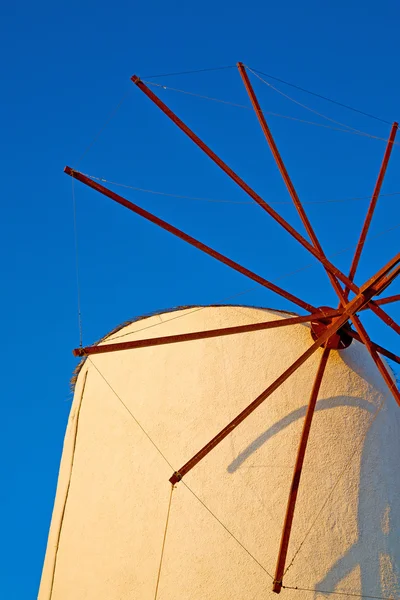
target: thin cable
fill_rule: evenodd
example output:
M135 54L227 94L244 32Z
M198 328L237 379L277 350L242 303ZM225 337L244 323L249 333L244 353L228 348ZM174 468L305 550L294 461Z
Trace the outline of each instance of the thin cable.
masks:
M284 577L293 564L300 551L319 518L324 509L336 488L357 452L361 449L368 433L380 412L385 404L386 398L384 397L379 407L375 412L359 444L358 444L343 468L327 496L316 516L312 522L303 539L285 570L283 575Z
M199 98L212 101L223 104L230 105L235 107L244 109L249 110L253 110L250 106L232 102L227 100L220 99L184 90L163 85L158 83L142 80L144 84L151 85L149 86L157 87L161 88L165 90L172 91Z
M370 113L365 112L355 108L349 105L339 102L328 97L315 92L313 92L297 85L271 75L262 71L256 69L252 69L257 73L284 84L319 98L342 107L364 116L368 117L386 124L391 125L391 122L385 120Z
M246 68L256 77L266 85L278 93L292 102L305 109L329 121L341 126L349 129L357 133L362 135L369 136L370 134L364 132L354 128L344 123L338 121L327 116L296 100L283 92L265 80L259 75L254 71L248 67Z
M74 184L74 180L72 177L72 194L73 216L74 239L75 253L75 264L76 276L77 298L78 321L79 335L79 345L82 349L83 341L82 325L81 302L80 278L79 276L79 259L78 240L77 225L76 202Z
M215 102L226 105L229 105L234 107L253 111L253 107L233 102L188 91L159 84L154 82L144 81L145 84L161 88L165 90L172 91L199 98ZM341 132L372 137L371 135L362 133L357 130L351 130L345 125L346 129L335 127L320 123L310 121L274 112L261 110L262 114L286 119L295 121L306 124ZM380 140L385 138L376 138ZM266 81L267 85L269 85Z
M236 65L227 65L229 66L224 66L194 70L176 72L143 76L148 79L153 79L161 77L177 76L181 75L192 74L215 71L231 69L236 67Z
M140 423L112 386L109 382L100 371L93 361L88 356L88 359L101 377L117 398L147 438L153 446L169 466L174 472L175 470L171 464L161 450L156 444L148 433Z
M391 122L372 114L361 110L323 95L307 89L265 72L258 69L252 68L253 71L270 79L274 80L318 98L322 99L336 105L380 122L391 125ZM237 65L229 65L231 66L226 66L179 72L143 76L144 78L151 79L170 76L175 76L205 72L235 68Z
M113 341L120 338L125 337L134 333L138 333L151 328L156 327L174 320L179 319L193 313L204 310L204 309L209 307L209 305L198 307L184 314L179 314L171 318L161 322L155 323L139 329L134 332L131 332L114 336L115 337L105 338L109 341ZM259 286L253 286L253 287L225 298L214 304L219 304L238 297L256 289Z
M216 199L200 197L194 197L186 195L182 195L142 188L112 181L99 177L94 176L87 174L83 174L93 180L123 188L149 194L194 201L199 201L211 203L219 203L256 206L253 201L237 201L221 199ZM303 201L304 204L317 204L340 203L345 203L355 201L371 200L372 196L365 196L361 197L353 197L338 199L315 200ZM270 204L281 205L292 205L292 201L270 201ZM400 192L390 192L392 193L380 194L380 197L387 197L400 195Z
M199 497L186 483L182 478L181 482L188 490L198 501L213 517L222 527L238 544L255 562L273 581L274 577L267 570L257 559L240 541L224 524Z
M302 591L307 591L315 593L329 594L350 596L354 597L365 598L376 600L400 600L393 597L382 597L370 595L362 594L358 594L353 592L339 591L322 590L320 589L306 588L295 586L296 587L282 585L282 588L286 589Z
M109 382L100 371L89 356L88 359L113 393L123 406L131 417L167 464L174 472L176 471L169 461L148 433L136 418ZM186 483L187 482L181 481L188 490L193 495L224 529L238 544L262 569L266 573L273 579L273 577L265 568L238 539L208 507ZM161 566L164 549L169 517L171 503L172 493L174 486L172 486L170 501L167 517L166 529L165 529L162 553L159 572L161 572ZM156 592L157 594L159 577L158 577Z
M158 572L155 593L154 600L157 600L159 584L160 580L162 566L164 554L166 540L168 528L170 514L172 501L172 497L174 489L174 485L171 484L171 488L168 506L166 521L163 538L162 545L161 554Z
M273 112L261 110L262 114L294 121L309 125L320 127L331 130L355 135L377 140L387 142L386 138L378 136L352 128L348 125L342 124L345 129L341 127L335 127L291 116ZM233 102L199 94L180 89L167 86L148 81L142 81L144 83L164 89L207 100L248 110L253 110L252 107ZM276 88L272 89L285 96L293 102L312 112L313 112L322 117L335 123L341 124L340 123L323 115L312 109L298 102L285 94ZM255 73L253 74L263 81L267 86L274 87L267 82L263 80ZM394 142L393 145L400 145L400 142ZM252 72L250 68L247 68Z
M124 102L129 95L132 91L132 87L129 87L126 93L122 97L114 109L110 113L101 127L95 135L82 154L78 159L76 166L77 167L98 139L102 133L121 107Z

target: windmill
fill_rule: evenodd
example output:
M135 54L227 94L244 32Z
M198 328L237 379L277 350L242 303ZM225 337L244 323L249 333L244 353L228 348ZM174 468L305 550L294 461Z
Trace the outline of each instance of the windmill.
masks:
M285 328L290 332L291 328L304 323L310 324L309 346L254 399L177 469L170 474L171 493L194 470L227 438L292 377L312 357L322 350L311 389L295 460L281 532L272 585L273 592L278 593L285 587L284 576L287 571L288 552L296 506L311 428L319 394L332 355L345 351L355 340L364 346L395 402L400 406L400 392L383 356L400 364L400 357L372 340L358 315L364 311L371 311L399 335L400 327L381 306L400 300L400 295L379 298L400 273L400 253L395 256L364 284L358 286L354 282L355 276L385 175L399 124L393 123L374 190L348 275L344 274L327 258L303 207L285 166L253 88L245 65L239 62L237 67L257 118L290 196L308 235L307 240L283 218L215 153L137 76L132 77L132 83L187 136L231 179L281 227L321 263L338 298L338 307L317 307L289 292L217 251L146 210L129 201L88 176L69 167L64 168L68 175L177 237L306 311L306 316L286 315L254 323L215 328L127 341L106 341L97 345L75 348L74 355L78 357L89 357L127 351L163 346L178 345L199 340L220 339L230 336L240 339L242 334Z

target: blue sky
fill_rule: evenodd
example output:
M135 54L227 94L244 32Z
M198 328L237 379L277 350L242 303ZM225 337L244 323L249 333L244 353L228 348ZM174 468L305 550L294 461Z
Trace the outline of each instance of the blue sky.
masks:
M149 2L141 4L117 1L109 4L73 0L65 5L55 2L3 4L0 26L2 97L1 174L2 194L1 245L3 292L0 299L3 318L3 400L1 526L2 533L1 588L6 599L36 598L44 555L65 428L71 403L69 381L76 362L70 350L79 344L71 181L62 171L66 164L95 176L136 187L176 194L231 202L206 202L146 194L126 188L127 197L314 304L337 304L322 268L232 183L129 82L133 72L143 76L235 64L239 60L251 66L390 121L399 119L400 82L397 74L399 6L397 2L233 2L173 3ZM77 220L84 343L90 343L124 320L159 309L188 304L235 302L293 309L291 305L76 182ZM355 245L369 201L365 200L316 204L310 201L370 196L386 144L382 141L271 116L269 122L291 175L327 254ZM288 197L252 111L161 89L162 98L269 202L288 202ZM381 198L356 280L361 283L398 251L399 229L377 236L400 223L399 195ZM235 68L153 80L193 93L247 105L248 99ZM275 82L278 89L330 118L377 137L387 138L391 126L362 116ZM335 125L291 102L259 81L253 79L263 110L327 125ZM394 350L399 347L395 335L372 316L365 317L372 338ZM399 147L395 146L382 193L400 192ZM295 211L289 203L272 205L303 232ZM88 152L84 152L122 97L123 103ZM351 258L350 250L334 259L347 272ZM388 312L399 321L400 306L392 306ZM297 274L287 275L311 263L312 267ZM400 293L397 281L389 293Z

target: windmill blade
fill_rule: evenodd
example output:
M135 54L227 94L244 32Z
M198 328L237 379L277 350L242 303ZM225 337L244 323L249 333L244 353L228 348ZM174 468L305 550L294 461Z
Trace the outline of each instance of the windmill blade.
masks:
M388 358L392 360L398 364L400 364L400 356L393 353L375 342L371 341L371 346L378 352ZM347 334L361 343L364 343L360 336L356 331L349 327L346 331Z
M353 282L369 229L381 189L391 154L399 124L395 121L392 126L382 162L374 190L366 216L355 252L350 269L349 278ZM345 292L347 297L350 290L346 287Z
M400 407L400 392L396 384L386 366L373 346L369 337L365 329L360 320L355 314L351 318L355 327L363 342L367 348L371 356L382 376L395 400Z
M342 315L342 310L321 311L314 314L272 321L204 331L173 335L159 337L118 343L111 343L77 348L73 350L73 356L85 356L139 348L159 346L174 343L178 343L238 334L284 327L301 323L322 320Z
M396 295L390 296L386 298L375 300L375 304L380 306L386 304L392 303L398 301L400 301L400 294L398 294Z
M367 333L358 316L354 312L351 318L356 329L387 385L396 402L400 407L400 392L397 386L383 361L373 346ZM400 273L400 252L390 261L360 289L361 296L365 293L379 294L389 286Z
M288 173L282 158L260 106L257 98L243 63L238 63L238 69L262 129L279 170L297 211L315 249L319 252L320 256L326 258L321 245L304 209L291 179ZM341 295L342 289L336 277L325 267L328 276L336 292ZM341 304L345 304L344 300Z
M273 585L273 592L280 593L282 586L282 581L284 573L291 532L297 497L307 445L313 417L320 388L325 370L330 353L330 349L324 348L315 378L307 410L304 421L296 458L288 500L281 539L274 580Z

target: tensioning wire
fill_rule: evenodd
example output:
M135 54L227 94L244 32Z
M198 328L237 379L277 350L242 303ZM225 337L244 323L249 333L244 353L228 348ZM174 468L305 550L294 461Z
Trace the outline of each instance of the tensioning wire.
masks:
M193 201L197 201L211 203L217 203L243 205L258 206L252 201L238 201L223 199L217 199L201 197L195 197L187 195L183 195L137 187L131 185L120 183L103 178L87 174L83 174L90 179L111 185L144 193L161 196ZM358 196L339 199L311 200L306 200L301 203L306 204L319 204L340 203L344 203L356 201L370 200L373 196ZM293 201L278 201L274 200L269 202L269 204L280 205L293 205ZM380 194L379 197L388 197L400 195L400 192L389 192L391 193Z

